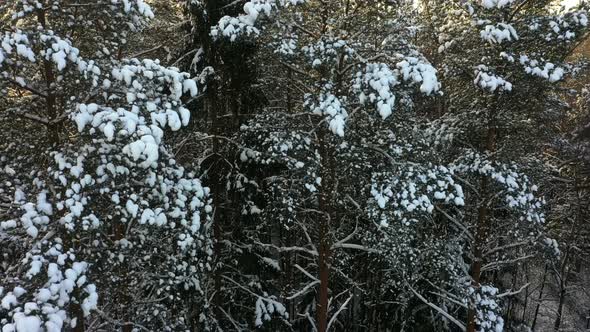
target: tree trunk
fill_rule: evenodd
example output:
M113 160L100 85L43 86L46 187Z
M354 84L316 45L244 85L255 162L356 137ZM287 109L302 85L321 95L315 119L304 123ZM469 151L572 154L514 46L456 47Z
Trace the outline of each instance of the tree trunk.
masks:
M318 261L319 267L319 277L320 283L319 296L317 306L318 331L323 332L327 331L328 315L328 298L329 268L330 250L326 240L327 233L324 225L320 226L322 230L320 236L321 240L320 244Z
M42 66L42 75L45 81L47 90L45 99L46 101L46 112L49 123L45 125L47 128L48 142L53 146L59 145L59 127L56 121L58 116L56 105L56 97L53 91L54 90L55 76L53 70L51 61L44 58ZM37 14L37 20L43 29L45 29L47 22L45 13L45 9L38 9Z
M220 106L218 97L220 88L215 78L208 80L207 85L205 104L208 118L211 122L209 133L214 136L212 144L212 150L213 154L211 172L208 176L208 184L212 189L214 209L213 216L213 229L214 245L213 249L214 259L214 292L213 303L215 316L219 322L224 315L220 309L222 305L222 278L221 259L223 244L223 229L221 223L223 219L223 213L221 201L223 197L222 193L224 189L222 177L224 176L220 161L220 142L217 136L221 134L222 126L219 116ZM209 27L214 25L219 19L220 14L219 9L222 5L219 1L214 0L210 0L205 3L207 15L199 13L195 16L197 18L199 26L203 27L199 32L199 41L205 53L204 62L204 66L210 66L219 71L218 51L209 33Z
M483 248L485 244L489 227L488 191L489 181L486 175L482 175L480 186L480 191L482 199L479 204L477 216L476 233L473 245L473 261L471 267L472 287L476 289L480 286L481 271L483 263ZM487 153L495 151L497 131L496 132L494 115L490 113L490 117L488 121L488 129L486 139L486 144L484 149ZM467 325L467 332L475 332L476 326L476 309L472 303L468 308Z
M559 301L556 318L554 324L554 331L559 331L562 322L563 308L566 296L567 281L569 273L567 267L570 255L570 249L569 245L566 250L565 256L559 273L560 274L559 279Z
M529 288L528 286L525 290L525 294L523 308L522 316L521 321L524 322L526 317L526 313L528 305L529 293ZM526 283L529 283L529 264L525 265L525 273Z
M509 296L508 301L509 302L505 320L504 323L506 330L510 330L511 325L512 323L513 311L515 306L514 301L515 303L514 297L510 297ZM518 280L518 267L517 267L514 273L513 278L511 285L511 289L516 289L516 285Z
M560 292L559 302L556 319L554 325L554 331L559 331L562 321L563 308L565 297L565 291L563 288Z
M487 224L486 226L488 210L485 198L480 204L478 209L477 230L474 245L474 260L471 266L472 287L476 289L480 286L480 280L483 257L483 252L482 248L487 232ZM467 321L468 321L467 332L475 332L476 326L476 322L475 318L476 314L476 310L473 304L469 305ZM487 192L488 180L485 176L481 181L482 192Z
M545 285L546 281L546 278L548 270L548 266L546 263L545 267L542 280L541 286L539 291L539 295L537 300L537 304L535 310L532 323L531 326L531 330L533 330L534 331L536 323L536 322L540 308L544 290Z
M72 312L72 317L76 318L76 323L75 327L72 328L72 332L84 332L85 330L85 320L84 313L81 307L78 303L71 303L69 307L71 314Z
M554 323L554 331L559 331L563 320L563 309L567 293L567 288L570 275L569 267L571 260L576 258L571 256L572 246L567 244L563 261L559 273L559 286L560 292L559 301L556 319ZM566 243L575 243L576 233L582 225L582 196L581 191L582 189L579 185L579 173L577 167L574 172L574 191L576 195L576 212L574 221L569 231Z
M331 210L332 182L333 180L330 175L329 162L331 155L326 137L327 136L326 129L322 126L319 130L318 135L321 157L321 171L322 179L321 192L319 196L320 223L318 236L319 236L318 256L319 278L320 282L317 306L317 322L318 332L326 332L328 321L328 308L330 261L330 254L331 245L329 237Z

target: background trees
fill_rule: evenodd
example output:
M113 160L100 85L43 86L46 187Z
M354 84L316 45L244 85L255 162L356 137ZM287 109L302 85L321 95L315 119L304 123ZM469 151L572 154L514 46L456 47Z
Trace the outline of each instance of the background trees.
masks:
M584 6L562 12L554 1L337 1L287 0L147 2L139 1L27 1L1 5L2 46L0 50L2 151L0 158L0 240L2 244L0 321L5 331L68 330L304 330L487 331L583 327L583 307L588 305L586 269L587 161L587 102L583 59L571 57L584 40L588 19Z

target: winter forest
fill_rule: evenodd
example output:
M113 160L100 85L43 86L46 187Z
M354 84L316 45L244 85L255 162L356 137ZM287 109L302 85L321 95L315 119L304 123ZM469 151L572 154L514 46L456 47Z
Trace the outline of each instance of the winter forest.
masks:
M590 331L590 43L588 1L569 0L0 0L0 327L2 332L115 331L378 331L397 332L460 331L475 332Z

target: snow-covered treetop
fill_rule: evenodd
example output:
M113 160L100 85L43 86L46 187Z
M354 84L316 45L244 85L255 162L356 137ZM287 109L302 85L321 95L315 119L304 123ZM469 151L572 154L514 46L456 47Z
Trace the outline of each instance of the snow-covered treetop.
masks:
M254 38L260 34L260 30L256 27L256 23L259 18L263 16L271 16L274 11L278 10L278 8L293 5L303 4L306 0L252 0L246 2L243 6L243 13L236 17L228 16L223 16L216 25L211 27L211 36L215 39L224 38L232 42L240 38L253 36Z
M89 133L102 132L107 141L112 141L116 136L129 137L135 137L134 141L125 146L124 151L129 157L138 162L141 167L155 167L158 160L158 146L161 142L165 129L176 131L189 124L190 112L184 107L181 99L185 93L193 97L198 93L196 82L189 78L188 74L179 72L177 68L167 68L162 66L156 61L146 60L142 61L130 60L128 64L113 68L110 76L102 81L104 98L109 104L101 105L95 103L87 104L79 104L76 111L72 114L72 119L76 122L78 131L82 132L89 124ZM119 107L112 106L119 103Z
M8 26L14 29L18 28L31 34L53 32L64 40L71 40L76 32L76 40L91 40L92 47L81 47L86 45L78 44L85 56L95 58L114 57L119 49L126 44L130 32L135 32L143 28L154 15L149 5L142 0L98 0L81 6L77 2L69 0L54 0L50 1L28 0L10 2L0 5L0 13L12 18Z
M484 156L476 153L467 153L450 168L455 172L467 175L472 174L482 175L491 179L498 188L498 204L518 216L520 222L535 224L541 224L545 222L545 215L544 211L545 199L537 195L538 187L532 183L528 177L520 172L516 166L504 164L490 160Z
M555 12L548 3L534 13L528 14L529 9L525 6L514 7L515 1L507 0L482 0L480 1L452 1L447 4L433 5L447 11L449 15L437 17L445 22L437 27L438 33L438 53L447 58L446 63L462 67L471 67L475 72L474 84L490 93L498 93L502 91L511 91L528 85L531 77L544 79L551 83L560 82L568 72L569 66L564 63L569 49L576 46L575 42L587 28L588 22L586 7L576 8L563 12ZM474 44L475 50L462 57L456 57L465 44Z
M39 331L58 332L72 324L68 311L68 304L78 303L85 316L97 308L98 296L95 285L89 282L87 275L89 264L83 261L78 261L74 250L64 250L63 242L59 237L37 244L32 250L27 253L24 263L29 264L30 268L26 272L23 284L9 288L0 287L0 312L7 312L11 316L11 320L2 319L3 331ZM26 283L38 283L39 287L35 289L28 288Z
M418 219L412 214L419 213L432 214L436 204L448 204L460 207L464 206L466 199L463 186L455 177L468 178L482 175L490 178L499 188L498 205L516 214L521 222L533 224L542 224L545 220L544 208L545 200L536 194L538 188L530 182L527 176L519 173L516 167L492 162L477 154L472 153L464 156L459 160L448 167L442 166L421 166L417 164L410 167L406 170L401 170L400 174L380 173L374 174L372 182L371 193L375 206L370 214L379 220L380 225L388 226L393 220L406 224L412 219Z
M407 87L419 86L419 91L426 95L431 95L439 92L441 86L436 75L437 70L422 57L405 56L398 54L393 57L386 57L388 61L395 62L391 65L384 62L372 62L365 59L356 49L361 47L361 42L332 37L322 37L319 41L305 45L300 49L312 71L316 71L327 83L321 85L319 102L310 102L310 95L306 95L306 104L313 113L326 115L329 127L332 132L340 137L344 136L346 121L348 117L347 108L372 105L382 119L388 118L395 108L395 88L400 89L404 83ZM358 71L349 71L345 74L350 76L343 78L342 72L343 68L353 68ZM345 84L336 84L337 80L349 79ZM335 91L336 86L340 86L340 91Z
M510 6L516 1L514 0L481 0L481 5L486 8L488 9L495 8L501 8L505 7Z
M176 164L164 141L165 131L176 131L189 124L190 114L184 103L199 93L196 82L177 68L163 66L157 61L120 58L121 48L129 34L142 27L154 14L143 0L100 0L86 5L65 1L22 1L0 5L0 14L11 13L13 19L0 38L0 88L25 91L32 101L30 105L10 105L15 110L48 125L60 120L67 138L49 150L41 150L48 164L29 173L30 183L19 182L14 190L10 213L0 221L0 232L24 243L26 256L5 278L0 289L0 314L5 331L61 331L97 308L99 293L117 290L109 282L121 280L139 285L137 289L151 289L162 283L175 286L169 295L174 302L181 296L176 290L202 291L199 274L210 268L208 260L211 253L208 235L212 209L209 191L193 173ZM120 268L124 261L138 274L122 277ZM161 295L150 292L136 295L144 299ZM71 309L71 305L79 305L82 315L78 317ZM96 36L88 37L95 30L101 30ZM82 30L77 36L71 32Z
M415 213L432 214L436 204L449 204L459 206L465 206L463 190L460 184L456 183L452 176L452 170L442 166L421 167L411 166L400 175L388 174L374 174L371 193L378 208L370 213L378 218L380 225L387 227L393 222L398 222L404 225L409 225L411 220L417 220Z
M357 72L356 77L353 84L353 88L357 91L359 102L364 105L368 101L375 106L380 116L384 119L390 116L395 106L395 96L392 89L398 85L406 83L410 86L419 85L419 91L426 95L431 95L436 93L441 89L441 84L438 80L436 75L437 71L432 65L422 59L414 57L408 57L400 56L400 61L396 63L395 68L392 70L386 63L368 63L364 69L364 72Z

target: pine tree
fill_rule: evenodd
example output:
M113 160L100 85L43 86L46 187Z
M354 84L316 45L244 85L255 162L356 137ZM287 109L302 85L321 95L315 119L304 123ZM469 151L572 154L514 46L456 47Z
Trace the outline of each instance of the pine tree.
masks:
M203 294L200 275L209 269L210 242L208 237L211 211L209 191L193 173L177 165L164 143L164 132L178 130L189 123L190 113L183 105L183 96L198 94L196 82L174 68L167 68L152 60L123 59L120 55L128 37L142 27L153 15L149 6L140 0L120 2L102 1L85 5L69 2L52 2L26 1L2 6L2 16L10 15L11 22L3 37L0 66L2 73L1 85L4 93L21 97L7 100L10 114L36 123L24 123L22 128L33 128L28 134L37 163L18 165L21 146L13 143L10 136L3 140L3 176L13 176L16 168L23 177L2 191L9 197L7 212L2 221L2 242L8 247L19 246L18 256L4 269L2 285L2 330L32 331L42 329L58 331L70 326L82 332L92 311L105 325L126 330L146 324L166 330L186 328L196 323L206 301L206 297L186 297L188 291ZM98 38L85 34L94 32Z

